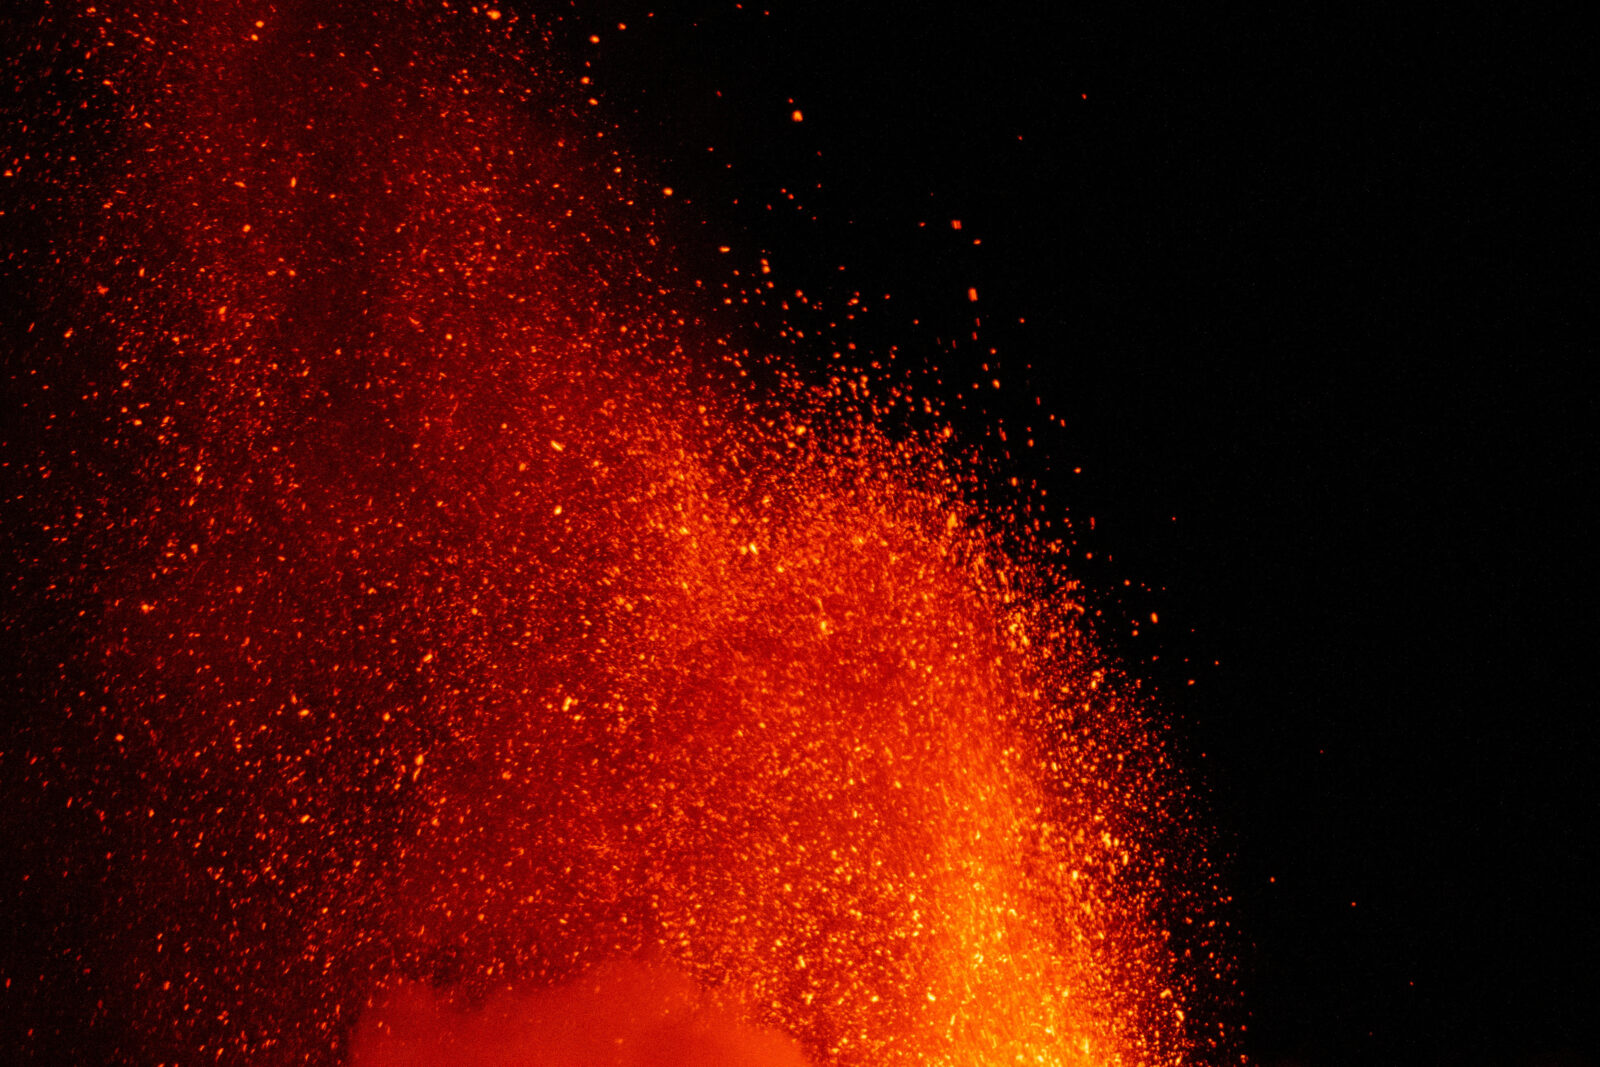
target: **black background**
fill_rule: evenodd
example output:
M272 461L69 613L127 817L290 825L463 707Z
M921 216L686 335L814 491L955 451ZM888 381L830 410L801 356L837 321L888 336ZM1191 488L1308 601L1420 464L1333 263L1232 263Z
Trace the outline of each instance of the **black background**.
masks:
M1592 392L1583 387L1575 308L1588 298L1575 251L1587 232L1557 204L1589 174L1578 132L1593 100L1577 92L1580 32L1521 13L1471 25L1452 18L1134 9L1126 5L1002 4L937 13L920 4L727 4L586 6L555 33L569 68L591 74L600 118L676 198L660 210L678 256L715 279L717 245L768 253L783 284L836 303L854 291L895 295L851 329L868 350L898 344L904 365L941 368L942 392L966 433L1031 424L1041 447L1017 464L1075 524L1086 579L1130 618L1158 610L1163 623L1123 637L1118 651L1160 688L1180 749L1206 791L1241 925L1247 1032L1238 1051L1264 1063L1594 1063L1592 977L1600 931L1587 871L1596 863L1593 698L1578 672L1592 650L1589 533L1577 516L1592 491ZM992 359L1007 387L968 404L977 363ZM950 347L981 316L981 346Z

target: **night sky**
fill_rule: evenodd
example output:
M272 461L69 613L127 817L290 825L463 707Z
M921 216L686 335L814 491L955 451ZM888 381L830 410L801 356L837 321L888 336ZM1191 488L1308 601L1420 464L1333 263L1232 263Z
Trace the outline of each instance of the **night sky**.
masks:
M1592 885L1597 817L1594 698L1578 671L1593 661L1591 532L1577 514L1593 492L1593 395L1568 376L1577 346L1567 302L1582 294L1545 204L1552 185L1588 174L1543 105L1576 77L1578 33L1514 22L1474 27L1384 25L1351 15L1135 12L1122 5L1019 3L937 15L924 4L729 3L579 5L555 31L556 67L593 76L591 118L673 196L659 210L660 232L695 277L727 271L720 247L767 256L786 283L837 304L851 293L892 294L843 334L944 398L963 436L988 443L999 472L1037 483L1073 529L1072 553L1114 650L1154 693L1173 750L1199 785L1238 933L1240 1002L1218 1008L1248 1027L1236 1052L1259 1064L1594 1064L1592 984L1600 937ZM1038 446L1001 455L998 427L1028 427ZM735 308L716 327L751 342L761 331Z

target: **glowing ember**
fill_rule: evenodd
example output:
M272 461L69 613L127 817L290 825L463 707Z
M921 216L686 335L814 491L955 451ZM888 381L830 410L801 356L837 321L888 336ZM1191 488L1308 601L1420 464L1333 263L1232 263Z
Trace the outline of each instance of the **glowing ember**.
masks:
M1189 983L1174 962L1206 940L1171 935L1199 905L1186 888L1182 806L1127 688L1090 647L1058 573L998 548L1003 525L963 504L960 465L931 438L873 429L905 395L875 403L848 378L813 392L776 360L741 363L697 324L700 298L657 252L647 206L673 190L626 181L606 141L585 136L542 62L535 20L504 9L384 6L357 14L313 5L91 8L45 27L58 56L86 56L22 161L48 250L25 260L41 299L26 424L7 439L25 602L67 633L36 655L38 718L3 757L39 796L91 813L73 854L95 903L67 942L98 1007L80 1024L119 1059L142 1061L526 1062L858 1064L1176 1063L1208 1047L1183 1021ZM782 384L765 398L744 377L757 369ZM93 138L93 163L65 158L75 139ZM71 1025L28 1041L69 1047Z

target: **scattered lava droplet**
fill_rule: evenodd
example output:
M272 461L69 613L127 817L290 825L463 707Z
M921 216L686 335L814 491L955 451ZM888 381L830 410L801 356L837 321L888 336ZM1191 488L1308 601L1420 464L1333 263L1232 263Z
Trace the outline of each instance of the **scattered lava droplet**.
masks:
M677 1041L709 1064L1179 1064L1211 1047L1195 1021L1199 973L1221 970L1202 853L1148 708L1088 630L1070 581L1016 513L981 509L951 429L897 427L862 379L823 386L784 357L740 352L702 327L705 293L683 284L608 147L556 93L542 44L498 10L403 2L364 9L281 3L267 19L195 2L49 16L46 46L11 61L41 105L27 187L47 251L18 253L43 310L23 356L46 389L4 443L14 592L7 633L29 626L27 724L3 753L8 807L55 829L18 861L42 873L18 898L52 945L24 1011L55 1019L31 1034L42 1059L370 1064L509 1059L559 1047L568 1062L597 1062L631 1040ZM49 66L65 54L117 90L89 109Z

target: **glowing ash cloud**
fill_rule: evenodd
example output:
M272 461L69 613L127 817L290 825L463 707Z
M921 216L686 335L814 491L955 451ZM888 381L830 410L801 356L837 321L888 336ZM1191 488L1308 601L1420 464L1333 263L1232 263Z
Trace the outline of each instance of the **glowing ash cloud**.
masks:
M1060 573L999 547L1012 516L977 513L942 436L890 430L911 394L842 373L816 387L779 359L738 354L698 324L697 290L677 276L609 140L585 134L527 16L425 5L132 4L46 19L49 40L18 67L82 54L89 106L42 107L25 187L45 246L29 254L40 328L30 333L29 435L7 438L22 613L58 628L33 665L34 716L11 755L27 795L72 808L71 871L91 909L52 936L92 1012L30 1042L138 1062L509 1062L537 1044L551 1063L1174 1064L1208 1047L1185 1016L1193 974L1217 969L1180 791L1130 689L1083 631Z
M770 1031L758 1031L711 1004L702 990L680 973L640 964L609 964L567 985L528 994L498 993L485 1004L463 1009L421 986L404 986L365 1019L354 1035L350 1067L430 1067L443 1063L461 1063L481 1067L521 1067L532 1062L551 1067L805 1067L805 1061L795 1043Z

